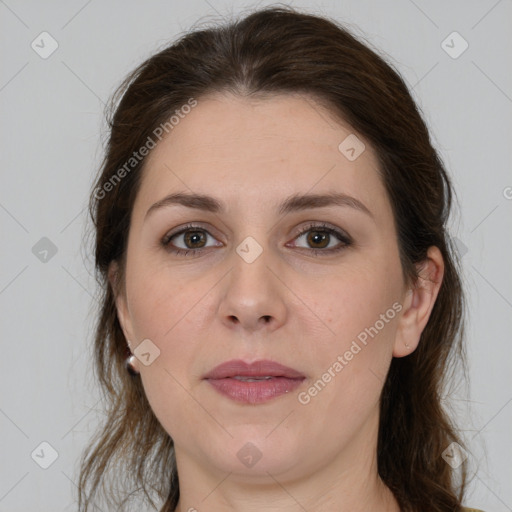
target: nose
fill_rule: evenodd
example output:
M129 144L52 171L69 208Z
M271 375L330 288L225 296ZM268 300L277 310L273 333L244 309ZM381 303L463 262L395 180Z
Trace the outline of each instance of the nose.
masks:
M278 264L270 261L268 250L263 250L259 256L253 261L249 262L235 252L233 259L233 266L224 283L220 300L219 313L222 322L230 329L238 329L253 332L263 329L270 331L277 329L286 321L287 311L285 297L286 288L277 276L276 270L270 267Z

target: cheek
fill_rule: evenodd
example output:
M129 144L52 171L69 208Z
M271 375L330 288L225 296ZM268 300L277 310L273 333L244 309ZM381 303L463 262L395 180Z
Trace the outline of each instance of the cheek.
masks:
M129 310L135 332L140 339L148 338L154 340L160 347L163 338L172 338L173 329L178 328L179 319L184 317L191 307L190 303L199 292L194 288L194 283L184 281L176 278L176 272L171 272L161 257L156 257L149 251L138 250L135 244L128 260L126 276L126 284ZM142 240L141 245L146 241Z
M316 338L311 363L315 370L307 388L298 398L302 414L315 421L319 418L326 418L321 427L323 435L329 437L341 446L345 445L370 415L375 412L392 356L392 350L396 329L397 308L401 307L394 299L393 289L389 289L383 275L381 281L374 281L367 273L331 282L326 294L330 298L318 303L319 308L323 306L330 330L335 334Z
M199 425L205 422L204 411L191 396L191 371L194 367L199 349L197 337L192 335L195 331L194 321L198 299L202 295L197 288L186 286L181 287L174 282L168 282L161 274L154 273L145 276L141 273L132 279L130 293L130 309L135 333L139 342L144 339L150 339L158 349L158 355L149 366L139 365L142 382L147 399L155 415L169 435L184 440L195 430L190 428L191 423ZM187 417L187 422L183 422L183 417Z
M395 339L398 314L400 310L401 271L398 260L389 264L379 264L375 261L352 267L345 272L338 272L323 280L323 285L316 288L313 309L329 329L324 329L321 335L314 340L315 389L311 389L310 397L323 395L321 399L314 399L319 410L317 414L343 414L341 407L348 407L352 412L370 407L377 400L392 358L393 343Z
M182 372L193 362L194 354L197 349L198 337L195 333L199 324L198 313L201 309L199 300L206 292L201 293L200 289L190 283L182 286L162 273L155 273L145 276L141 274L133 280L131 289L127 292L131 294L130 311L135 333L140 341L144 339L149 339L158 347L159 355L153 364L145 370L147 374L155 374L157 370L167 371L173 374Z
M364 339L364 333L376 324L381 338L387 338L394 333L394 319L396 315L393 305L400 297L400 270L396 266L390 267L370 263L357 268L354 266L344 271L338 271L320 280L321 284L317 285L314 292L309 292L313 306L312 308L329 328L323 344L341 349L359 336ZM307 288L305 287L297 293L307 296Z

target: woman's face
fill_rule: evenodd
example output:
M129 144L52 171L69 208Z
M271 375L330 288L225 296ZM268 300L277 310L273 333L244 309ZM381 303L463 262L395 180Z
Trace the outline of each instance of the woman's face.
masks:
M145 392L156 416L174 441L178 465L229 472L241 478L273 475L302 476L329 465L342 471L353 460L368 460L375 447L379 397L392 357L407 354L399 334L402 316L411 303L402 273L391 206L377 170L377 157L368 143L349 126L336 121L310 97L285 95L259 100L217 95L198 99L198 103L149 154L131 217L125 276L125 288L117 299L118 313L131 349L142 359L137 362ZM252 382L233 378L205 379L206 375L223 362L270 360L295 370L295 379L263 366L255 369L260 377L274 377ZM244 372L238 367L231 367L231 378ZM167 197L180 193L180 201Z

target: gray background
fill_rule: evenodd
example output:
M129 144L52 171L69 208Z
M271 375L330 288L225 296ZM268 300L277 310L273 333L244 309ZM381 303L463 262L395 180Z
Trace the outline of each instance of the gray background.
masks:
M86 198L102 156L102 140L105 134L104 104L126 73L168 41L190 28L200 18L237 13L256 3L214 0L129 2L0 0L0 29L2 64L0 74L1 156L0 221L3 229L0 269L0 303L2 318L0 385L0 512L76 510L77 460L102 416L99 395L92 377L88 348L92 339L95 287L89 241L86 237ZM512 414L511 358L512 294L510 263L512 259L512 177L511 172L512 79L510 65L512 54L511 0L451 1L398 0L391 2L341 0L291 3L337 19L373 44L395 64L411 87L432 131L435 144L447 164L458 192L459 207L451 225L451 235L457 238L464 267L464 278L470 298L467 343L471 381L467 396L460 385L453 390L451 404L459 419L471 451L468 458L475 473L466 504L492 512L512 511L512 443L510 438ZM48 51L51 41L37 36L45 30L59 43L56 52L44 59L31 48L32 40ZM39 465L51 462L51 450L39 443L48 442L59 455L46 470ZM446 37L456 30L470 46L459 56L465 41ZM49 242L42 239L47 236L57 251L53 256Z

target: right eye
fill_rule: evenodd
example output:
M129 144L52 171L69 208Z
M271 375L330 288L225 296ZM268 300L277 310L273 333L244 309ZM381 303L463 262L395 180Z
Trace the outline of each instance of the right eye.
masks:
M191 252L199 255L205 249L208 237L213 237L207 230L199 226L193 225L188 225L178 231L166 234L160 243L169 251L180 256L185 256ZM171 243L171 241L176 239L178 240L182 239L183 246L176 246L175 243ZM213 246L221 246L224 244L220 243Z

